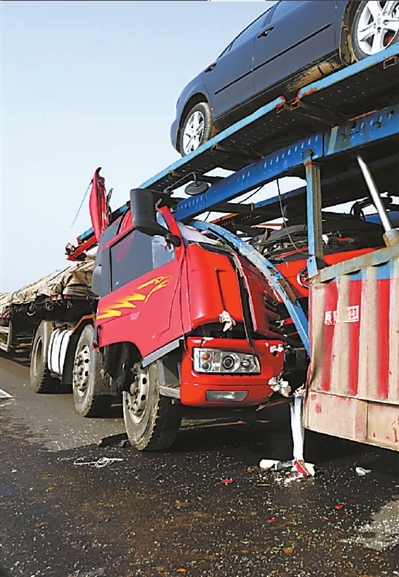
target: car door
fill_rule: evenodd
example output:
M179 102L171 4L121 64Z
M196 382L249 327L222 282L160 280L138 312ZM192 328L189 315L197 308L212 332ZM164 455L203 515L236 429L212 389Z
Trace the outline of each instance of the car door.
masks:
M264 14L262 14L238 35L225 49L222 53L203 73L203 83L210 97L210 101L214 118L217 119L251 98L253 94L253 86L252 67L254 40L264 18Z
M296 73L313 63L319 62L334 51L336 43L335 34L335 19L337 2L329 0L314 0L310 1L300 0L298 1L283 1L275 4L271 19L262 26L255 38L254 51L254 93L258 94L269 90L283 81L296 75ZM304 77L304 84L312 80Z

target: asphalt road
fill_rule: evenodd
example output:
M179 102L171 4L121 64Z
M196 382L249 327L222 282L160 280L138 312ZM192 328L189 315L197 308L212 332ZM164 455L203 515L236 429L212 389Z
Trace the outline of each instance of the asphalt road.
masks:
M12 396L0 399L0 559L10 576L37 577L168 577L184 574L190 577L370 577L399 576L399 457L397 453L311 433L305 435L305 459L315 464L315 477L288 482L285 471L260 471L258 465L262 458L287 460L293 457L287 406L262 410L255 423L237 419L206 419L199 421L184 420L178 440L170 451L162 453L139 453L125 442L120 406L113 407L112 415L106 419L84 419L75 415L70 395L37 395L29 390L27 367L0 356L0 388ZM371 471L362 477L355 472L357 465Z

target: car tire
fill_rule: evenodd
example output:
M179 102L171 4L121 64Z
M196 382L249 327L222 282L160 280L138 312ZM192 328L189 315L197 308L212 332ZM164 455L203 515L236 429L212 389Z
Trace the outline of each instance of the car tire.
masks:
M354 58L359 61L386 48L399 40L399 32L390 28L390 22L394 16L399 17L399 1L393 4L387 3L381 8L380 2L362 0L359 4L353 16L350 30L353 54ZM377 14L376 9L380 9L380 15ZM389 10L385 15L384 10ZM364 32L367 27L368 32ZM373 6L373 10L369 9Z
M179 150L182 156L184 156L198 149L200 146L211 138L213 131L213 126L211 110L209 104L206 102L201 102L192 107L185 117L180 130L179 141Z
M181 421L181 412L180 405L172 399L161 395L158 374L157 362L154 362L144 369L139 369L135 381L130 385L129 390L123 392L123 414L127 436L132 446L141 451L163 450L169 448L177 438Z
M48 344L45 333L45 321L41 322L36 331L31 348L30 363L30 386L33 391L37 393L50 393L54 392L58 389L60 382L58 378L52 376L47 365L47 354Z
M100 380L109 379L109 376L105 374L101 366L101 354L98 350L92 349L93 325L86 325L81 334L75 351L72 378L72 385L73 399L76 412L81 416L86 417L97 417L106 416L109 412L110 407L113 400L113 396L104 394L96 394L96 385Z

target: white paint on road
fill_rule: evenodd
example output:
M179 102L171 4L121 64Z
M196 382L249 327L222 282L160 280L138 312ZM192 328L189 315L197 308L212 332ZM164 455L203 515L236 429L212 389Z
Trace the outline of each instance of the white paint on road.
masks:
M0 399L5 399L12 398L12 395L11 395L2 389L0 389Z

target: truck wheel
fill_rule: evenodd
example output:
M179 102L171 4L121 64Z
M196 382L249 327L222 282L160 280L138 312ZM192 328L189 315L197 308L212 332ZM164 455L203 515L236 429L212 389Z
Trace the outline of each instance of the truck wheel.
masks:
M59 385L59 379L52 376L47 366L47 353L48 343L46 343L45 332L45 326L42 322L37 329L34 338L31 349L30 366L30 385L32 390L37 393L48 393L55 392Z
M140 370L135 381L130 386L129 391L123 391L123 412L126 431L130 442L136 449L149 451L169 448L177 438L181 420L181 413L179 404L173 404L171 399L160 395L157 363L155 362Z
M77 345L75 353L72 378L72 384L73 398L76 412L80 415L86 417L94 417L105 416L109 411L113 397L109 395L100 395L96 394L96 384L108 378L101 367L101 359L99 351L92 349L92 345L93 329L92 325L86 325L82 332Z

